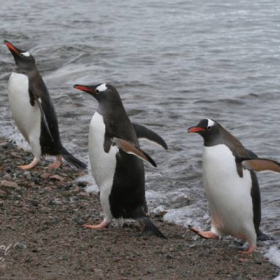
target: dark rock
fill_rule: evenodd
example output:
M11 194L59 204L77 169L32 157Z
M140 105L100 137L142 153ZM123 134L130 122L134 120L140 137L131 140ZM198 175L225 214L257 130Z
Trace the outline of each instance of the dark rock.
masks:
M39 204L39 202L35 200L30 200L30 203L34 206L38 206Z
M84 181L80 181L76 184L81 187L86 187L88 183Z

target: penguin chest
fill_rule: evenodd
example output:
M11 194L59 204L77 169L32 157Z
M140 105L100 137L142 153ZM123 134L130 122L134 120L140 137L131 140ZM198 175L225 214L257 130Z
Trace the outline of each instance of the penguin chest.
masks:
M243 178L238 175L234 156L231 151L226 145L221 144L214 146L204 148L203 157L203 176L205 192L209 202L211 214L212 227L214 227L218 234L223 235L231 234L230 235L244 239L248 239L248 236L254 235L253 214L253 207L251 194L252 182L250 172L244 169L243 172Z
M12 72L8 84L8 94L9 102L12 114L16 124L20 131L23 135L26 140L30 143L30 141L39 143L41 127L41 113L38 106L35 101L35 103L33 107L30 102L29 89L29 81L27 76L23 74Z
M100 190L102 196L105 192L107 196L110 194L113 182L117 162L116 155L119 150L116 146L111 146L109 151L105 152L104 148L105 134L106 130L104 121L102 116L97 111L92 118L90 123L89 134L89 154L91 167L94 178Z

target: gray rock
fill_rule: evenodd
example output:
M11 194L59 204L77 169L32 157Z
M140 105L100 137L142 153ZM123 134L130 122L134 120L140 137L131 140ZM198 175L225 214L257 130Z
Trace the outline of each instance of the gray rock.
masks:
M24 244L19 242L17 242L13 247L18 250L22 250L27 248L28 247Z
M1 180L0 182L0 186L11 188L17 188L18 186L19 185L15 182L10 181L6 180Z
M11 181L12 180L12 176L8 173L6 173L2 178L5 180Z
M25 179L31 180L31 175L30 171L26 171L22 174L27 178Z

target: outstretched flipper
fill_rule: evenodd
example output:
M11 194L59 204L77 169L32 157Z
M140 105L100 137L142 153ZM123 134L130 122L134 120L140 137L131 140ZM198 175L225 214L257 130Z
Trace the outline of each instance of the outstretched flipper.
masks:
M138 124L132 123L133 126L138 139L146 139L155 143L161 146L165 149L168 149L168 147L166 143L163 139L163 138L153 131L143 126Z
M138 220L140 224L143 228L143 229L152 233L156 236L161 238L166 239L166 238L160 231L152 222L148 217L145 216L143 217L138 218Z
M269 171L280 172L280 163L276 161L268 159L262 158L241 158L240 160L245 168L249 170L258 171Z
M116 137L115 136L112 140L113 145L114 144L120 149L125 152L129 154L132 154L143 160L144 160L156 167L157 166L153 159L147 154L139 148L133 143L129 141Z

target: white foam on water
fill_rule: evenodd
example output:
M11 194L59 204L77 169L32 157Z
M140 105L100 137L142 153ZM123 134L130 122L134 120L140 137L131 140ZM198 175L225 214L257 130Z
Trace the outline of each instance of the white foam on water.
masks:
M17 128L12 126L8 126L4 128L6 129L1 129L0 132L0 136L13 141L15 142L17 146L25 150L31 149L28 143L24 138Z
M270 247L267 252L267 253L264 254L265 257L268 258L269 261L273 264L279 267L280 267L280 253L279 246L278 248L275 244L275 246ZM280 280L280 275L273 279L276 280Z

